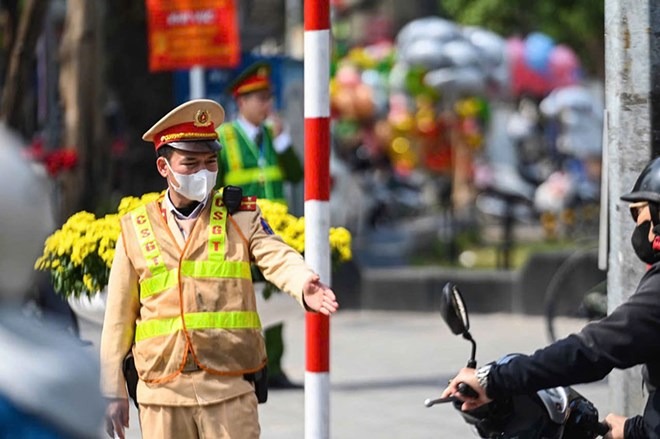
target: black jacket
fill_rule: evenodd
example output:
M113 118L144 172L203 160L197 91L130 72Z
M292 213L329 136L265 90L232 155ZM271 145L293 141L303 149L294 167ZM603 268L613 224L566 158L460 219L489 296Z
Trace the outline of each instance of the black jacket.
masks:
M626 423L626 439L643 438L660 438L660 397L653 387L660 387L660 263L656 263L645 273L633 295L604 319L588 325L579 333L556 342L530 356L517 356L507 363L495 366L490 371L487 389L488 396L494 399L515 394L528 393L545 388L591 382L604 378L613 368L624 369L640 364L645 364L645 377L650 393L643 417L630 418Z

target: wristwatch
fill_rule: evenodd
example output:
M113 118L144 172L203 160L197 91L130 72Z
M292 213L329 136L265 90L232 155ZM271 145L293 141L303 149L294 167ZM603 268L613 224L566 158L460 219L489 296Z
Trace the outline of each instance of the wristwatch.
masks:
M488 377L492 366L491 364L487 364L477 369L476 373L476 377L479 384L482 388L487 394Z

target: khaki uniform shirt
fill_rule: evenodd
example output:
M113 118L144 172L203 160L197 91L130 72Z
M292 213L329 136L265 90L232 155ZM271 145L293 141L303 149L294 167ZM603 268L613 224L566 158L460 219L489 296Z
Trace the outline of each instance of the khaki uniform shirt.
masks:
M110 274L107 303L101 343L101 390L107 398L127 398L126 386L122 371L122 362L134 343L136 322L140 314L140 306L138 277L128 256L121 235L117 243L115 256ZM172 380L162 384L149 384L139 381L137 391L139 404L147 404L183 406L213 404L253 391L252 384L240 377L221 376L199 371L181 373ZM250 215L239 211L232 216L235 222L227 221L228 227L238 225L249 244L250 252L257 263L270 267L270 281L294 297L303 306L302 291L304 283L314 272L305 264L303 258L275 235L265 240L261 238L256 246L251 239L255 230L262 230L260 215ZM168 227L182 248L185 240L173 213L166 209L168 203L163 202ZM208 214L208 210L204 210L202 214Z

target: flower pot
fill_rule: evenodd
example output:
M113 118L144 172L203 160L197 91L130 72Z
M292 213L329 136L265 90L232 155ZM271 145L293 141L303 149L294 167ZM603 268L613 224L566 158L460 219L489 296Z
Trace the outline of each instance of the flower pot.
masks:
M99 326L103 325L107 296L107 289L105 289L89 297L85 296L77 297L70 297L66 300L80 322L81 319L88 323L92 323Z

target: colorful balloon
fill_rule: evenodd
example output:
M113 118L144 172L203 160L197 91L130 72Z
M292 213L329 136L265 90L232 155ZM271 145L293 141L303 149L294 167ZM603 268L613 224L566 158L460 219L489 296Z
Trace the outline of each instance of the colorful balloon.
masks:
M580 71L580 63L577 56L570 47L561 44L556 46L550 55L549 62L549 67L553 85L556 88L575 84L579 82L581 74Z
M428 72L424 78L425 84L439 92L443 98L452 101L459 98L467 96L474 96L483 94L486 86L486 78L482 70L473 66L465 67L454 67L438 69Z
M459 40L457 39L444 44L442 52L445 58L451 62L451 67L466 67L470 66L479 68L481 61L481 55L476 46L466 40Z
M526 64L538 73L543 74L549 73L549 66L550 54L554 47L554 40L545 34L534 32L529 34L525 40L524 56Z
M339 84L343 87L354 87L358 85L361 81L359 70L353 65L348 63L344 63L338 67L336 75L336 79Z
M405 51L405 47L418 39L433 40L440 42L450 41L461 36L460 27L455 23L448 20L437 17L426 17L411 21L400 30L396 38L396 42L399 50Z
M536 96L544 96L552 90L552 83L546 76L541 74L528 66L525 59L526 45L524 41L517 37L513 37L507 40L507 55L509 59L510 72L511 76L511 91L514 96L519 96L523 94L528 94Z
M388 80L388 84L392 93L400 93L405 92L406 82L406 77L408 76L409 66L404 62L401 61L394 64L389 74Z
M412 66L417 66L429 69L444 67L452 64L452 60L447 57L445 53L445 43L434 39L419 39L407 45L400 53L400 57L407 63Z
M478 27L465 27L464 33L468 41L477 48L482 56L482 62L489 68L494 68L504 63L505 59L506 43L504 39L495 33Z

